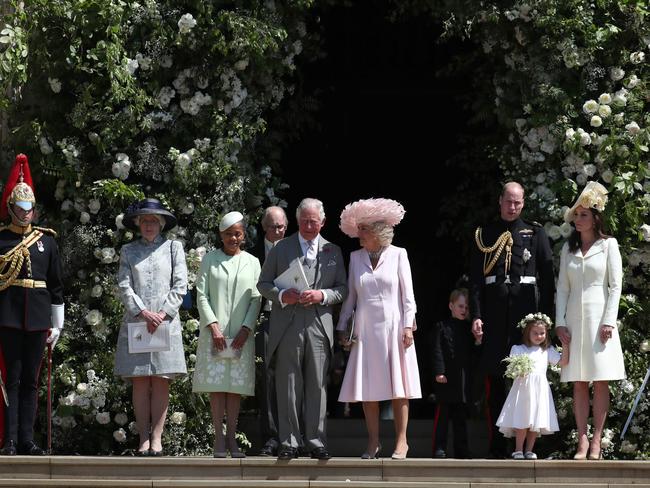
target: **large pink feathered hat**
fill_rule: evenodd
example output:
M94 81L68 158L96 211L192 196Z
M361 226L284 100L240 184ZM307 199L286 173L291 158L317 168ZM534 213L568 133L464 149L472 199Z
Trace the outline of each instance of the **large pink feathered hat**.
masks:
M398 202L394 200L382 198L371 198L369 199L364 199L348 204L342 212L340 218L340 227L343 232L351 237L358 237L358 231L357 226L360 224L370 224L378 222L383 222L392 227L400 223L404 216L405 210L403 206Z

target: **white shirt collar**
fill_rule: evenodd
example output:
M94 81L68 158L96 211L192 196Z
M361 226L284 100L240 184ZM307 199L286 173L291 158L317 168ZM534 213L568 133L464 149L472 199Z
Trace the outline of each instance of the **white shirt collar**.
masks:
M300 233L298 233L298 237L301 248L303 251L303 253L305 253L308 247L306 238L305 240ZM318 250L320 235L318 235L311 241L313 241L315 250L318 251Z

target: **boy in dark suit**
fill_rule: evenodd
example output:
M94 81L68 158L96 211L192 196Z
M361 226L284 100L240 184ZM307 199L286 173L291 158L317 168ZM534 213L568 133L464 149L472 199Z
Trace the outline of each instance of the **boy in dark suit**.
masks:
M454 458L469 458L467 431L467 404L471 383L470 378L472 351L474 342L468 317L468 291L462 288L451 291L449 302L451 317L435 324L433 339L433 366L435 378L435 392L437 404L433 430L433 458L446 458L448 423L451 417L454 432Z

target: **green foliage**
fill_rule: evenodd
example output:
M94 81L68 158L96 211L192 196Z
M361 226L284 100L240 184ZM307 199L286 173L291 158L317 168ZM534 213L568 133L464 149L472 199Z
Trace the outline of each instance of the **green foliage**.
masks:
M116 290L116 274L120 247L135 237L120 224L125 207L147 195L161 199L179 219L179 226L166 234L185 244L192 289L202 256L219 241L214 228L222 214L235 209L249 214L253 223L267 204L284 204L277 194L285 187L271 172L270 164L277 165L285 141L274 130L272 144L265 142L270 118L289 120L287 101L294 91L296 59L315 55L315 37L306 30L313 1L267 2L253 0L220 2L155 0L29 0L12 3L14 11L4 18L5 27L0 32L0 108L7 109L12 149L29 155L42 213L58 232L66 277L67 326L55 354L55 450L59 453L99 454L120 453L136 445L132 408L127 387L113 376L113 355L123 311ZM173 382L165 447L173 454L201 454L211 450L211 421L205 397L190 393L196 343L196 311L182 312L189 376ZM286 131L293 136L300 128L293 124Z
M396 15L427 12L445 26L444 39L462 39L473 44L470 55L460 57L453 72L460 72L474 80L470 106L477 121L490 136L472 141L495 149L467 159L468 191L482 191L482 174L498 166L503 180L517 179L527 188L526 213L542 222L555 243L556 255L572 228L563 221L564 206L570 205L588 180L598 180L609 189L609 200L605 214L610 231L621 244L625 267L624 290L618 317L628 379L611 383L613 401L603 442L607 457L646 459L650 454L650 433L646 428L650 405L646 393L624 442L617 440L635 393L647 369L650 329L646 319L650 304L650 227L647 223L650 206L650 167L647 160L650 141L648 106L650 98L650 43L649 4L643 0L541 0L498 2L413 0L396 4ZM573 452L576 440L572 416L569 386L557 383L556 399L563 437L556 447L560 456ZM464 220L468 209L452 202L447 210L452 222ZM487 169L478 169L488 155Z

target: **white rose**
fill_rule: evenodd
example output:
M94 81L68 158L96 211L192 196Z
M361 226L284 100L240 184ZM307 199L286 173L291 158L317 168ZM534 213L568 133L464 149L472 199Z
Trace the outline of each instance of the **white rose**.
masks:
M598 100L599 104L603 105L601 104L607 105L611 103L612 99L611 95L608 93L604 93L600 95Z
M96 372L92 369L88 369L86 375L87 373L87 379L92 382L96 377Z
M186 170L189 166L191 162L191 157L186 153L181 153L176 160L176 165L179 169L180 170Z
M249 63L249 62L248 58L237 61L234 65L234 69L238 71L242 71L246 69Z
M97 298L101 296L103 292L103 289L101 285L94 285L91 291L91 296L95 298Z
M567 238L571 235L572 231L572 226L565 222L559 226L559 230L561 235L563 238Z
M632 135L636 135L640 133L642 131L641 130L638 124L634 121L632 121L625 126L626 130Z
M608 105L600 105L598 111L599 115L603 118L605 118L611 115L612 111L610 106Z
M101 207L101 202L96 199L92 199L88 202L88 206L90 213L95 214L97 214Z
M597 169L595 165L591 164L586 164L583 166L583 170L584 172L587 176L591 177L595 174Z
M595 100L589 99L591 100L589 100L583 104L583 110L586 115L597 112L599 105Z
M105 425L109 423L111 419L110 414L111 413L105 412L98 412L95 417L97 422L102 425Z
M136 434L138 433L138 429L137 424L135 421L131 421L133 422L130 422L128 428L131 433Z
M90 220L90 214L86 212L81 212L80 217L80 222L83 224L85 224L89 222Z
M86 323L91 326L95 326L97 325L101 322L103 317L102 313L95 309L93 309L88 312L85 317Z
M196 363L196 354L190 354L189 357L190 362L194 363L195 361Z
M639 64L643 62L645 58L645 53L641 51L637 51L639 52L634 52L630 54L630 61L634 64Z
M600 127L602 124L602 120L600 116L595 115L591 117L590 124L593 127Z
M124 214L122 213L115 218L115 224L117 229L123 229L125 228L122 222L123 222Z
M196 25L196 21L191 14L187 13L181 16L178 22L179 32L182 34L186 34L190 32Z
M613 81L617 81L622 79L625 75L625 71L619 67L613 67L611 68L610 69L610 77Z
M121 426L125 426L128 421L128 416L124 413L119 413L115 415L114 419L115 423Z
M640 228L643 237L643 241L650 242L650 225L646 224L642 224Z
M113 434L114 439L118 442L122 443L126 441L127 438L125 430L122 428L118 428L120 429L115 430Z
M585 146L591 144L592 140L590 135L589 134L589 133L583 131L583 132L580 133L580 145Z
M638 85L638 84L640 80L637 76L633 74L628 79L624 84L626 88L631 89Z
M601 175L601 178L607 183L611 183L611 182L613 179L614 175L612 171L608 169L604 171L603 171Z
M581 186L582 186L586 185L587 181L587 176L583 173L579 173L581 174L576 175L576 182Z
M190 319L186 321L185 326L186 330L190 332L194 332L198 329L199 325L199 321L195 319Z
M561 236L560 227L556 225L552 225L548 230L548 237L549 237L553 240L558 240Z
M646 339L647 340L642 341L640 345L640 350L643 352L649 352L650 350L650 340Z
M139 66L139 62L135 59L131 59L127 58L127 63L126 68L130 75L134 75Z
M624 122L624 114L622 113L618 113L614 115L613 119L616 125L622 125Z
M540 173L536 176L535 180L538 184L542 184L544 183L546 179L546 175L544 173Z
M565 131L565 135L566 139L571 140L573 139L576 133L576 131L572 128L570 128Z
M55 93L59 93L61 91L62 87L62 83L56 78L49 78L48 76L48 82L52 91Z
M140 53L136 53L136 60L138 63L140 68L145 71L150 69L151 65L151 58L145 56Z
M182 212L183 213L187 215L191 214L193 213L195 208L193 203L191 202L187 202L185 206L183 207Z
M104 247L106 248L102 248L99 252L100 258L102 263L106 264L110 264L114 262L115 261L117 256L116 252L114 248Z
M170 421L175 424L180 425L186 422L186 414L183 412L174 412L170 417Z
M82 394L86 393L88 391L88 387L87 383L82 383L84 382L77 384L76 389L77 393Z

